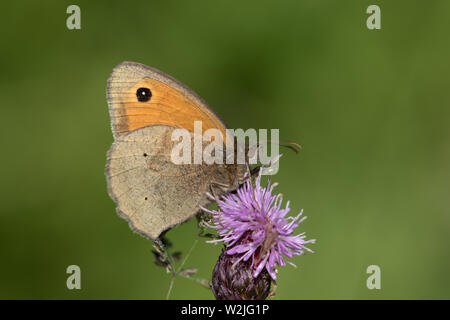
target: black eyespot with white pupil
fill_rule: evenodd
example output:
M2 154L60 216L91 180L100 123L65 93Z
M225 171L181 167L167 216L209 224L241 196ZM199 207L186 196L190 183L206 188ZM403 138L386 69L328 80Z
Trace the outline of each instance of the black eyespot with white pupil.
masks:
M149 101L152 95L152 94L149 88L145 88L144 87L137 89L136 94L136 95L139 102L145 102Z

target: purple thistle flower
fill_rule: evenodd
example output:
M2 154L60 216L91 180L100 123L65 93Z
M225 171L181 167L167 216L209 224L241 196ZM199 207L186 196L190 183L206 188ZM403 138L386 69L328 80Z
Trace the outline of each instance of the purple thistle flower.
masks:
M254 187L249 179L237 190L237 194L228 194L217 200L219 211L202 209L212 215L212 223L207 226L217 230L221 238L217 240L207 241L212 243L217 242L223 242L226 247L226 254L240 256L234 264L251 259L251 265L255 279L265 267L272 279L276 280L275 264L283 267L286 263L284 256L291 258L295 255L303 255L305 250L310 252L314 251L304 246L309 243L315 243L315 240L305 240L305 232L292 236L294 230L306 217L301 217L303 210L295 217L285 217L290 211L288 200L285 208L281 208L282 202L282 194L272 195L276 183L271 185L270 180L265 188L261 186L261 174L256 179ZM294 266L291 262L286 262Z

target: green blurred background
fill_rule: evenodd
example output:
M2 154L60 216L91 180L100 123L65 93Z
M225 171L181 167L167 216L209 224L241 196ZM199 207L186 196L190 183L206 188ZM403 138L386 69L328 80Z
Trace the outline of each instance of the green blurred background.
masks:
M24 1L2 2L0 25L2 43L0 52L1 132L0 299L164 299L170 276L154 265L150 242L131 232L126 222L116 215L114 202L107 196L104 172L105 154L113 142L105 97L106 80L114 65L128 59L158 68L189 85L220 114L230 128L280 128L280 138L298 142L304 147L299 156L286 150L275 179L286 199L290 199L293 215L303 208L308 218L298 229L316 240L315 253L293 259L299 268L285 267L279 270L277 299L450 299L450 179L450 1L309 0L305 1ZM199 276L209 278L221 248L201 240L186 265L199 268ZM172 299L213 299L212 293L187 279L175 281ZM177 249L187 252L196 237L195 220L167 233ZM382 30L367 30L365 9L373 3L381 6ZM66 289L66 268L73 263L81 267L82 290ZM66 29L66 7L72 3L81 6L81 30ZM366 267L373 264L381 266L381 290L366 289Z

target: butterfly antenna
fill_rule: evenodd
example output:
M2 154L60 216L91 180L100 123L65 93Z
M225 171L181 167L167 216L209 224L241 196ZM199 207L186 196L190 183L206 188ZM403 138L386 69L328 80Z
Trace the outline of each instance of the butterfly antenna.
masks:
M282 140L281 140L277 142L279 146L285 147L293 151L297 154L298 154L301 149L302 151L302 146L299 144L294 142ZM272 142L272 140L266 140L266 142Z

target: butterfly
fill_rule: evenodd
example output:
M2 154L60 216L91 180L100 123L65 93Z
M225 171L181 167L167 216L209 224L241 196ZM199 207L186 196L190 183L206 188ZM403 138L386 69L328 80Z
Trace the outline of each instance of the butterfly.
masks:
M198 211L212 202L211 191L216 197L235 190L243 183L248 175L248 165L235 163L209 164L175 164L171 159L171 152L177 143L172 138L175 129L184 129L194 136L194 121L201 121L203 130L217 129L226 137L226 126L216 113L195 93L185 85L172 77L158 70L136 62L122 62L114 68L107 82L107 99L114 141L107 155L106 175L109 195L116 204L118 214L128 221L132 230L149 239L155 240L165 231L195 216Z

